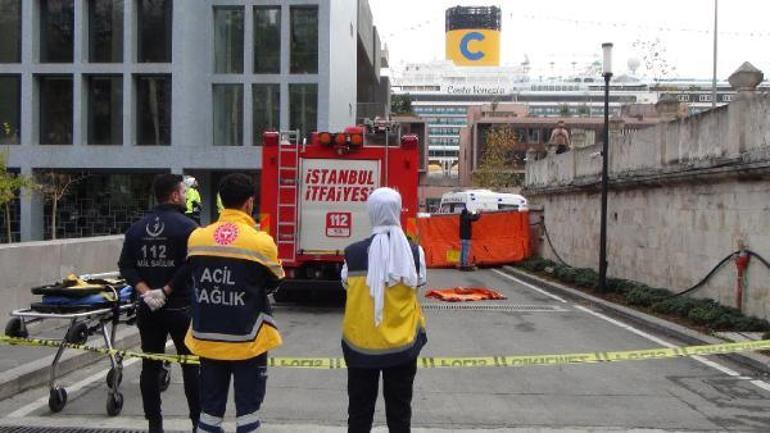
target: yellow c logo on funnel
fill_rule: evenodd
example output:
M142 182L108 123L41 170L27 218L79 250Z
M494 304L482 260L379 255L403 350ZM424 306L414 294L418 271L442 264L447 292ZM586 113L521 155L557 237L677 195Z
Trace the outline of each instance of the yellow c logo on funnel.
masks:
M484 29L461 29L448 31L446 35L446 55L447 59L452 61L459 66L499 66L500 50L500 32L496 30Z

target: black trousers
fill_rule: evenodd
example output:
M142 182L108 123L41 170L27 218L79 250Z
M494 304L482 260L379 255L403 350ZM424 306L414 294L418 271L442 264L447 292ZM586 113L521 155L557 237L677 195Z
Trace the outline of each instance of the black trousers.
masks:
M405 364L381 369L354 368L348 367L348 394L349 398L348 413L348 433L367 433L371 431L378 391L380 373L382 373L383 381L383 393L385 401L387 425L390 433L409 433L411 422L411 403L413 392L413 386L417 365L416 359Z
M179 354L191 354L183 341L190 325L190 315L188 309L168 309L164 308L152 313L146 305L141 301L137 313L137 323L140 334L142 351L148 353L165 353L165 346L169 334ZM157 422L162 420L161 405L161 396L159 376L162 366L162 362L143 359L140 380L140 386L145 416L150 422ZM182 364L184 388L189 410L189 416L193 423L197 423L200 413L199 380L199 370L198 365Z

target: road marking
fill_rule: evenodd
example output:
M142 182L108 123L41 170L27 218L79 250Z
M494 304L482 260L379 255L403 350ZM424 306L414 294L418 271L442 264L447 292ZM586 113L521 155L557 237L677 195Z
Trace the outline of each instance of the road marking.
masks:
M675 348L679 346L635 328L634 327L588 308L577 304L575 308L629 331L653 342L669 348ZM721 372L727 375L739 379L743 378L741 374L727 367L701 356L691 356L692 359ZM749 382L766 391L770 391L770 384L759 380L753 380Z
M496 269L490 269L495 273L505 278L516 282L528 288L546 296L558 301L562 303L568 303L565 299L553 294L533 285L505 273Z
M68 402L71 402L73 395L81 390L98 381L104 381L106 376L111 368L107 368L84 379L72 385L65 387L68 395ZM43 407L48 405L49 396L47 395L28 404L5 416L5 418L23 418L35 411ZM123 362L123 370L142 360L139 358L132 358ZM170 339L166 344L166 348L172 347L173 343Z

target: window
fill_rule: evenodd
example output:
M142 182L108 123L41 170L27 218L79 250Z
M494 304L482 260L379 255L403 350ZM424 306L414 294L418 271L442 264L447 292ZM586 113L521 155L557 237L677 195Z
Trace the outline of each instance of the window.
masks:
M39 120L40 132L39 144L51 144L55 145L72 144L73 118L73 80L71 76L43 76L39 78L40 106L40 116Z
M264 131L269 130L278 130L280 122L280 88L278 84L256 84L252 86L253 109L253 127L254 145L262 145L263 135Z
M213 112L214 122L213 126L214 132L213 140L214 145L223 146L243 146L243 86L239 84L215 84L213 87Z
M123 61L123 16L124 0L90 0L89 5L88 25L89 31L89 61L93 63L118 63Z
M699 95L699 102L710 102L713 100L712 95Z
M681 102L689 102L690 100L690 96L685 94L681 95L678 95L678 100Z
M44 63L67 63L73 61L74 16L73 0L41 0L40 7L40 61Z
M295 130L299 129L302 136L306 137L317 129L317 113L318 109L317 92L317 84L289 84L290 122L290 129Z
M19 75L0 75L0 145L9 144L20 144L20 92L21 80Z
M88 143L97 145L122 144L123 129L122 125L123 81L121 76L90 76L88 80Z
M137 145L171 145L171 118L172 102L171 77L166 75L137 76Z
M215 73L243 73L244 39L244 9L241 7L214 7L214 41Z
M281 7L254 7L254 73L280 73L280 57Z
M291 7L291 46L290 73L295 74L314 74L318 72L318 9L315 5L311 7L301 6Z
M139 0L138 11L138 61L144 63L167 63L171 62L172 38L172 18L173 4L172 0Z
M21 0L0 0L0 63L19 63L21 60Z

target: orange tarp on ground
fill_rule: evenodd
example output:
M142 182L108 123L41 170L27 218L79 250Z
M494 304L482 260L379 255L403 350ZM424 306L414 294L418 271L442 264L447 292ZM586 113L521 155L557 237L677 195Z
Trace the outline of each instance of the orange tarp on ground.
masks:
M482 213L480 219L473 223L472 232L471 258L473 263L477 265L497 265L517 262L529 257L529 212L523 212L512 211ZM451 215L433 215L428 218L417 218L417 225L419 241L425 251L427 266L431 268L454 267L458 264L460 247L459 232L459 214Z
M467 288L457 287L459 288L432 290L428 291L425 295L426 298L433 298L447 302L461 302L487 300L503 300L508 299L504 295L494 290L485 288Z

